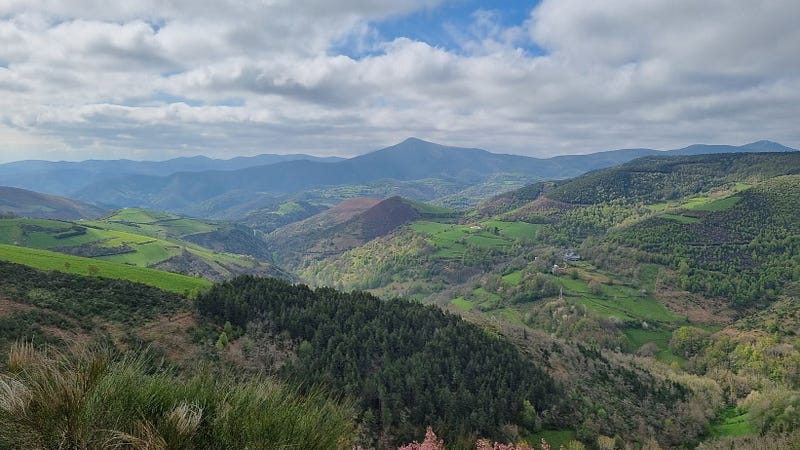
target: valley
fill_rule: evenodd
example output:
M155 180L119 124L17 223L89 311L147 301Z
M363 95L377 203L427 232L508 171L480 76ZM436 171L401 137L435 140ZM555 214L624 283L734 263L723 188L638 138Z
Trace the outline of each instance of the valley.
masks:
M455 448L469 448L479 436L505 442L548 440L553 445L598 447L605 437L623 445L714 449L762 439L797 439L800 354L795 330L800 321L800 153L793 151L746 153L727 147L696 147L612 163L631 152L596 157L584 175L545 180L532 162L409 140L400 147L429 163L420 174L398 162L398 148L380 150L360 162L291 160L266 171L250 168L208 174L202 183L187 172L162 179L180 191L182 200L133 201L165 195L126 174L120 178L135 190L101 187L104 191L127 194L82 207L87 216L71 216L71 211L38 216L50 206L9 210L0 223L0 349L14 348L16 340L68 349L71 343L101 343L114 351L146 350L187 378L202 367L246 376L265 375L305 395L307 385L321 387L323 397L343 398L353 422L337 424L350 441L366 448L391 448L420 438L428 425ZM331 168L330 177L272 190L272 174L321 165ZM236 218L196 218L183 213L191 202L215 209L245 191L229 210ZM467 159L476 155L501 172L476 174ZM469 155L445 168L441 163L459 152ZM385 168L364 176L363 161ZM265 178L249 182L238 170ZM141 209L161 205L178 212ZM530 172L505 172L515 164ZM131 206L109 209L117 201Z

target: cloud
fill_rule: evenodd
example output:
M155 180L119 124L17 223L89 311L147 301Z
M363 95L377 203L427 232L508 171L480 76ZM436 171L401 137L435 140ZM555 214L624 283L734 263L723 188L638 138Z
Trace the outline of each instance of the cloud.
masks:
M367 0L291 2L287 0L232 1L188 0L122 2L3 1L0 5L0 118L6 136L0 160L47 156L42 149L58 149L63 159L133 157L149 158L202 153L217 156L290 151L353 154L389 145L411 135L456 145L480 146L491 150L538 155L584 152L632 146L670 148L697 142L740 143L765 138L800 147L800 130L794 125L800 109L800 59L796 58L800 4L790 0L764 2L710 0L610 1L545 0L514 23L500 20L501 10L468 11L469 26L457 27L442 16L442 31L460 44L455 47L397 36L384 41L380 32L383 21L422 10L434 15L444 10L436 0L376 1Z

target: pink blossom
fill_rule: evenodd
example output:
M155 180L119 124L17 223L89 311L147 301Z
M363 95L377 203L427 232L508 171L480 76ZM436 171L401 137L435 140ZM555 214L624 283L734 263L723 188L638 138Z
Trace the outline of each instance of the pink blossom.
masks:
M439 440L435 434L430 426L426 430L425 440L421 443L415 441L409 444L399 447L398 450L444 450L444 444L443 440Z

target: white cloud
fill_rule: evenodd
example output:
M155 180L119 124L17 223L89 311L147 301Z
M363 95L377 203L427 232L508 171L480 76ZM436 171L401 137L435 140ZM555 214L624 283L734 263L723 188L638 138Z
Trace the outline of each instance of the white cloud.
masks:
M765 138L800 147L800 130L794 125L800 112L800 60L796 55L800 34L800 3L790 0L764 2L712 0L610 1L544 0L525 22L503 27L495 11L475 11L471 27L446 30L462 43L456 51L405 38L379 41L380 20L440 4L435 0L380 1L372 0L293 2L286 0L218 1L10 1L0 2L0 146L0 160L47 156L43 148L57 148L63 158L108 157L145 157L203 153L218 156L275 151L304 151L352 154L388 145L412 135L452 144L539 155L582 152L630 146L675 147L696 142L740 143ZM335 51L345 44L354 47L350 57ZM527 52L533 45L545 49L544 56Z

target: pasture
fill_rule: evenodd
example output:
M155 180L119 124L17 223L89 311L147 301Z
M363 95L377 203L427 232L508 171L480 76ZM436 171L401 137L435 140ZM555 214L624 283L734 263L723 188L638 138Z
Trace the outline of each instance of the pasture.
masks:
M211 285L210 281L183 275L146 268L88 258L67 255L51 251L0 244L0 260L26 265L41 270L52 270L75 274L96 276L133 281L188 296L194 296L198 291Z

